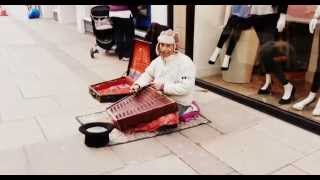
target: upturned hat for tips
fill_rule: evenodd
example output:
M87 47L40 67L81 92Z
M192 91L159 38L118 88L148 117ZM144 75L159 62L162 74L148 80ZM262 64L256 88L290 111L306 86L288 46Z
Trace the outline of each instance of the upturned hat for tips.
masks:
M95 148L102 147L106 146L109 142L109 134L114 128L113 124L109 123L98 122L95 122L91 123L83 124L83 125L79 127L79 131L85 135L85 144L89 147L93 147ZM89 131L88 129L96 127L105 128L101 131L93 132L94 131Z
M174 51L176 52L178 48L179 38L179 37L178 33L173 31L172 29L167 29L169 30L162 31L158 37L157 39L158 41L156 48L156 54L159 55L159 43L172 44L174 45Z

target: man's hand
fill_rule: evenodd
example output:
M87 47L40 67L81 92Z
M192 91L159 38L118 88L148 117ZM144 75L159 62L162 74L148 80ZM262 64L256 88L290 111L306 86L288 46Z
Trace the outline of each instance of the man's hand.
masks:
M164 87L164 84L162 83L152 82L150 85L157 90L162 91L163 91Z
M130 88L130 93L137 93L139 91L140 87L140 85L138 84L133 84Z

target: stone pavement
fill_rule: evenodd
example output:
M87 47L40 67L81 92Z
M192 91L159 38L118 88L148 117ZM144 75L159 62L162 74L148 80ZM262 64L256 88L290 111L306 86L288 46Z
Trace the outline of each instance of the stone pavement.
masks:
M210 119L212 123L172 134L126 144L111 147L96 149L87 148L83 143L85 137L77 131L79 126L74 116L103 110L106 105L98 103L88 93L88 85L94 83L118 77L124 73L128 63L119 61L114 57L109 57L103 54L97 56L95 60L89 58L89 49L94 43L94 36L78 33L74 24L63 25L49 19L31 20L18 16L0 17L0 81L2 85L0 97L0 174L179 174L227 174L231 175L248 174L320 174L320 138L316 135L245 106L197 87L196 94L197 99L202 109L202 113Z

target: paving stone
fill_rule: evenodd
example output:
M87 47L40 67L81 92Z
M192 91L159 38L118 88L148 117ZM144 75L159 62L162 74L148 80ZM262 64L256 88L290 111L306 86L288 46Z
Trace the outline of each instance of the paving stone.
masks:
M111 146L111 149L124 161L128 164L137 164L145 161L152 160L165 155L170 154L170 151L165 147L161 144L153 139L145 139L147 140L143 140L115 146Z
M35 119L20 119L22 120L11 122L4 122L0 123L0 150L3 150L13 148L19 148L25 145L30 144L41 142L44 142L45 140L44 136L38 124Z
M22 148L13 148L15 149L11 149L0 151L0 175L23 175L28 173L28 162L25 154Z
M259 123L260 124L254 127L268 134L277 140L279 140L283 143L288 145L301 152L307 155L308 154L317 150L320 149L320 136L312 133L310 132L288 123L274 118L270 118L263 120L263 122Z
M31 164L29 173L32 174L99 174L119 168L123 167L124 163L119 158L110 148L101 148L97 149L93 148L89 148L84 145L84 137L80 136L69 137L62 140L52 142L42 143L31 145L26 147L26 151Z
M230 167L221 161L216 157L203 149L201 147L197 146L189 140L183 136L179 134L175 133L176 134L169 134L171 135L157 137L157 138L161 143L165 145L175 154L191 167L196 170L199 174L227 174L231 172L232 170Z
M251 128L246 130L222 136L202 145L205 149L213 154L221 160L229 165L237 171L242 174L267 174L280 168L287 164L291 163L304 156L303 154L272 138L268 135L254 128Z
M290 165L288 166L287 166L273 173L273 175L307 175L307 173L291 165Z
M120 170L115 171L110 174L117 175L196 175L196 171L195 173L191 168L178 158L172 155L168 155L168 156L163 157L137 165L134 165L128 166Z
M292 164L296 167L310 174L317 175L319 175L320 173L320 163L319 165L320 159L320 150L317 150L319 151L313 153L294 163Z

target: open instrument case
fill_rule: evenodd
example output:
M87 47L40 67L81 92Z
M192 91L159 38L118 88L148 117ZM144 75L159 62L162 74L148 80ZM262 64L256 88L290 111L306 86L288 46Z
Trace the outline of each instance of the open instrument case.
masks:
M89 86L89 93L96 99L101 103L108 102L114 102L128 95L129 95L130 87L134 82L145 70L151 62L150 54L151 50L151 43L146 41L135 38L133 42L133 48L127 70L126 75L119 78L95 84Z

